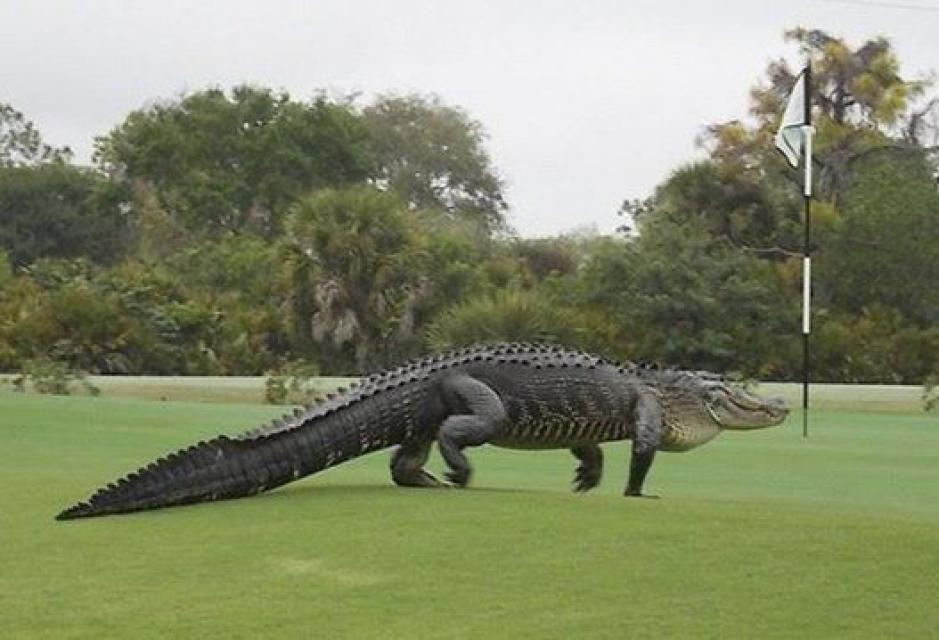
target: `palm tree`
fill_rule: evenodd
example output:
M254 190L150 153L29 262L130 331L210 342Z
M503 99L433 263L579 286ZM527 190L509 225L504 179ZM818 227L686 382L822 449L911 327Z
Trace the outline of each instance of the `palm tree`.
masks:
M340 359L322 363L330 369L353 368L358 372L386 363L397 354L397 347L414 334L414 309L429 291L424 240L418 229L418 218L395 196L366 186L344 189L326 189L301 200L288 215L286 236L290 249L289 269L292 291L294 325L298 341L314 345L320 357Z

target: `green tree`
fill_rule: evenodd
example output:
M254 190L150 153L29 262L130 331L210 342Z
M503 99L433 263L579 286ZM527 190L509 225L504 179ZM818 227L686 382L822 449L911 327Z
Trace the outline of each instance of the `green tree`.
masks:
M14 365L33 359L50 358L67 364L70 368L105 373L188 374L221 374L213 348L218 341L218 316L213 309L189 297L175 280L174 274L159 266L128 262L105 270L85 260L42 259L26 269L1 291L4 322L0 323L0 345L9 345L10 359Z
M664 217L678 224L687 224L706 231L713 236L724 240L737 249L771 260L783 260L796 253L802 239L802 224L799 204L801 196L788 185L775 182L756 172L727 171L719 160L706 160L683 166L674 171L656 190L654 196L640 209L633 211L634 220L640 227L650 219ZM821 219L821 212L816 221L817 226Z
M143 183L153 188L161 207L192 232L215 234L227 231L252 232L271 237L280 231L282 216L301 194L319 188L362 181L370 171L366 130L350 105L320 96L309 103L293 101L287 93L241 85L228 93L220 89L208 89L131 113L123 123L96 142L96 158L100 166L117 180Z
M121 208L122 195L120 190L95 171L55 162L34 166L20 166L0 168L0 247L6 250L15 266L25 266L42 257L72 258L85 256L100 262L112 262L127 251L126 221Z
M819 165L817 192L820 197L837 205L844 194L854 163L872 155L903 155L916 146L917 137L907 134L921 130L926 115L935 105L931 100L924 109L916 109L931 84L925 79L907 79L900 75L898 59L889 41L881 37L868 40L853 48L846 41L819 30L796 28L785 33L785 39L798 45L803 56L812 62L816 135L814 141L814 161ZM768 66L765 80L752 88L750 112L754 119L751 124L735 121L711 126L704 140L712 155L726 171L750 171L778 173L784 162L775 153L772 141L797 73L781 58ZM787 171L784 175L792 179L798 178Z
M72 155L68 147L55 148L44 142L40 133L31 121L9 104L0 102L0 167L11 167L34 166L51 162L68 162Z
M490 231L505 229L507 204L504 199L502 181L496 174L484 145L486 136L480 123L472 119L461 109L445 105L435 96L406 95L402 96L383 96L362 111L369 132L376 166L374 178L377 185L400 194L411 207L419 209L436 208L452 216L470 218Z
M580 282L583 305L604 310L607 323L618 327L622 346L612 355L720 371L734 370L762 377L788 374L789 354L795 347L795 314L787 316L787 296L774 264L739 251L725 241L692 224L675 221L664 216L647 220L638 239L599 244L585 264Z
M320 361L333 364L332 372L359 372L392 362L407 345L415 342L414 312L419 302L430 293L425 238L420 231L421 221L395 195L380 192L371 187L361 186L343 190L327 189L305 198L293 208L287 222L286 240L294 257L288 264L292 272L288 276L294 287L294 323L309 327L299 329L296 334L309 337L315 342Z
M0 249L0 289L1 289L14 278L13 267L5 250Z
M288 292L280 277L286 258L279 245L251 235L229 234L216 239L207 239L187 247L168 257L165 262L170 271L177 274L177 280L185 291L188 298L214 313L216 325L209 346L220 369L225 372L257 376L274 367L289 351L289 319L283 311Z
M523 268L533 281L537 282L552 277L571 275L577 271L579 259L579 248L573 239L562 237L553 238L521 239L513 241L510 246L513 254L517 256Z
M939 322L939 226L939 198L930 165L924 155L890 159L873 157L855 167L836 227L819 239L824 252L819 262L818 291L821 301L847 312L858 314L875 305L882 305L897 310L908 323L925 328Z

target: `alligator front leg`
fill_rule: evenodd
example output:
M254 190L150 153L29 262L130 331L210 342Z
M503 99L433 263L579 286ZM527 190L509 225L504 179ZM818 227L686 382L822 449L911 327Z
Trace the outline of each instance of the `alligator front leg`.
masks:
M601 480L603 468L603 451L597 444L586 444L571 448L571 453L582 463L576 468L574 483L574 492L585 492L597 486Z
M469 376L459 376L447 380L442 384L448 406L461 408L464 412L447 417L438 431L438 446L440 453L451 470L445 476L457 486L463 487L468 484L472 471L468 460L462 451L465 447L482 445L495 437L508 418L505 408L498 394L485 384Z
M661 444L664 427L663 412L660 402L654 394L648 392L642 394L637 401L635 412L635 434L633 441L629 477L625 493L629 497L656 497L642 495L642 486L653 461L656 451Z
M390 465L392 478L396 485L410 487L443 487L448 486L423 468L428 459L433 442L431 439L421 442L412 442L403 444L397 448L392 456Z

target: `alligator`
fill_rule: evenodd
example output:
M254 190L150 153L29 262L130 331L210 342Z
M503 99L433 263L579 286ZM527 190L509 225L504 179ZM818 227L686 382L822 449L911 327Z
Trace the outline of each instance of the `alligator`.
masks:
M522 449L568 448L579 462L573 482L575 491L588 491L600 482L603 464L602 442L632 440L626 496L643 497L642 486L657 451L687 451L712 439L725 429L753 429L779 425L789 412L782 400L761 398L715 374L616 363L585 352L552 345L513 343L472 347L423 358L372 375L302 410L235 437L219 436L166 456L97 491L88 499L58 513L57 519L64 520L248 496L266 491L371 452L395 446L389 466L394 483L407 487L466 487L473 471L463 450L485 444ZM435 441L449 469L443 482L423 468Z

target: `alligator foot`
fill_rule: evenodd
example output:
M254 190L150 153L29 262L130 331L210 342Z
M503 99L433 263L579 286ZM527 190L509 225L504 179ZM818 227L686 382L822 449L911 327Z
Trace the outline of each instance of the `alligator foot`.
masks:
M416 476L414 484L409 486L419 487L434 488L448 487L449 484L439 479L431 473L425 470L421 469L420 474Z
M459 469L446 472L445 475L447 479L451 482L451 486L462 488L466 487L469 481L471 473L470 469Z
M625 497L634 498L659 499L662 497L658 495L648 494L643 494L638 492L634 492L626 491L624 494Z
M391 459L391 473L393 481L400 486L426 488L442 487L448 486L423 468L429 455L432 441L414 442L403 445L396 449Z
M394 482L400 486L418 488L438 488L451 486L446 482L442 481L426 470L419 469L406 475L398 474L393 476Z
M590 467L582 465L576 469L575 476L573 483L575 492L585 492L591 490L599 484L602 475L596 467Z
M602 478L603 468L603 454L601 448L594 444L587 444L571 448L571 452L582 463L576 468L574 482L574 492L585 492L597 486Z

